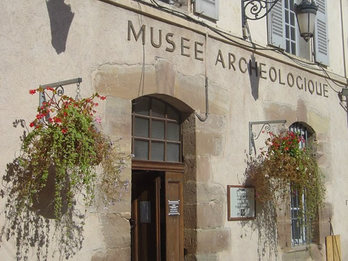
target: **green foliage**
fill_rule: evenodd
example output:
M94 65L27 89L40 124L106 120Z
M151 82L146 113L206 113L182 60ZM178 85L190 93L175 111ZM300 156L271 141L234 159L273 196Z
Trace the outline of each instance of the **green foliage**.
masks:
M271 203L274 209L282 209L285 199L289 200L290 192L290 187L292 187L292 191L297 190L299 194L300 208L300 216L306 215L308 221L307 238L311 237L310 221L315 220L318 214L318 210L323 204L325 193L325 189L322 176L313 152L313 144L302 149L300 145L304 142L300 136L288 130L277 135L270 133L270 137L266 141L266 145L267 149L261 152L260 156L249 160L246 172L246 184L256 187L256 198L260 206L265 206ZM305 202L302 201L302 194L305 194ZM275 212L272 210L272 214L276 220ZM304 204L306 213L302 212Z
M97 129L100 119L95 118L95 107L99 105L93 100L97 98L103 100L107 98L96 94L86 99L76 100L67 96L57 97L55 89L50 88L40 89L30 91L31 94L44 93L49 99L38 108L36 118L29 124L33 129L23 137L20 156L7 165L7 170L3 178L7 186L0 193L2 197L7 196L5 216L7 221L2 230L0 240L4 235L8 241L12 237L16 237L17 247L17 259L27 259L29 248L36 248L37 258L47 259L48 247L51 238L50 225L52 219L55 225L55 237L58 241L58 248L61 256L67 258L74 255L82 246L83 238L83 229L85 214L81 214L77 208L77 200L81 195L86 206L90 206L95 198L95 190L97 179L96 168L100 163L104 170L101 176L102 181L100 185L107 201L112 194L111 201L115 200L115 187L107 186L103 180L113 180L113 185L123 184L119 176L126 163L124 154L120 153L108 137Z

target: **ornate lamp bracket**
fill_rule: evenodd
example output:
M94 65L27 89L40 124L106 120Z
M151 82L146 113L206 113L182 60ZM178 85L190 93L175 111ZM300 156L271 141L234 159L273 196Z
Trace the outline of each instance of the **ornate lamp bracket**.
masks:
M53 88L56 90L56 94L61 97L64 93L64 87L62 86L68 85L75 84L77 85L76 98L77 100L80 96L80 83L82 82L82 78L74 78L76 79L72 79L58 82L41 85L38 87L45 89L49 87ZM39 98L39 106L42 106L42 103L46 101L46 98L44 92L41 92Z
M267 131L268 132L270 131L272 127L271 125L282 124L284 127L284 125L286 122L286 120L275 120L271 121L255 121L249 122L249 155L253 154L252 153L253 148L254 149L255 156L256 154L255 140L257 140L260 136L263 131ZM253 126L256 125L262 125L257 135L253 131Z
M269 13L276 3L280 1L281 0L241 0L242 2L242 12L243 26L245 26L247 19L252 20L257 20L261 19L267 15Z

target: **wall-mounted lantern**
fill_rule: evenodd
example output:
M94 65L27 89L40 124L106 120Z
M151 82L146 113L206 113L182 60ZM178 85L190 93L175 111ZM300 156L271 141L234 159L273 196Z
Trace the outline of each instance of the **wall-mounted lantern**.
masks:
M302 0L302 1L299 5L295 4L295 11L301 37L306 41L308 41L314 35L315 23L316 15L318 8L318 7L313 1L309 2L308 0Z
M302 0L302 2L298 5L295 4L295 11L297 18L298 23L301 36L307 41L314 35L315 20L318 7L313 1L309 2L308 0ZM242 0L242 20L243 30L246 26L247 20L257 20L261 19L267 15L280 0Z

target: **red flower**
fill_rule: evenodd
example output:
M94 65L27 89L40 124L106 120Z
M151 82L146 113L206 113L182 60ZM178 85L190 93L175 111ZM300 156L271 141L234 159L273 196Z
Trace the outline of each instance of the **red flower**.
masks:
M98 103L94 103L95 107L96 106L100 105Z
M55 90L51 87L47 87L46 90L53 91Z
M106 96L101 96L100 98L101 100L105 100L106 98Z
M34 88L33 90L29 90L29 93L32 95L36 93L36 90Z
M51 118L50 118L47 120L51 123L53 123L53 119Z
M63 129L60 131L64 134L68 133L67 132L67 129Z
M285 147L285 151L288 151L289 149L289 147Z
M43 113L39 113L41 114L37 114L36 117L36 118L40 120L41 119L45 116Z
M54 117L54 122L57 123L61 123L62 122L60 118Z
M33 123L32 121L29 126L32 127L36 126L35 125L34 121Z

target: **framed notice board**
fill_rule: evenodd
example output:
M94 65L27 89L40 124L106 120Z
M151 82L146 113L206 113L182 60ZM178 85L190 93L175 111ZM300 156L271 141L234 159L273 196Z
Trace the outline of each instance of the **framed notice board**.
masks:
M255 188L246 186L234 185L227 185L227 192L228 214L228 221L243 220L254 219L256 216L255 192Z

